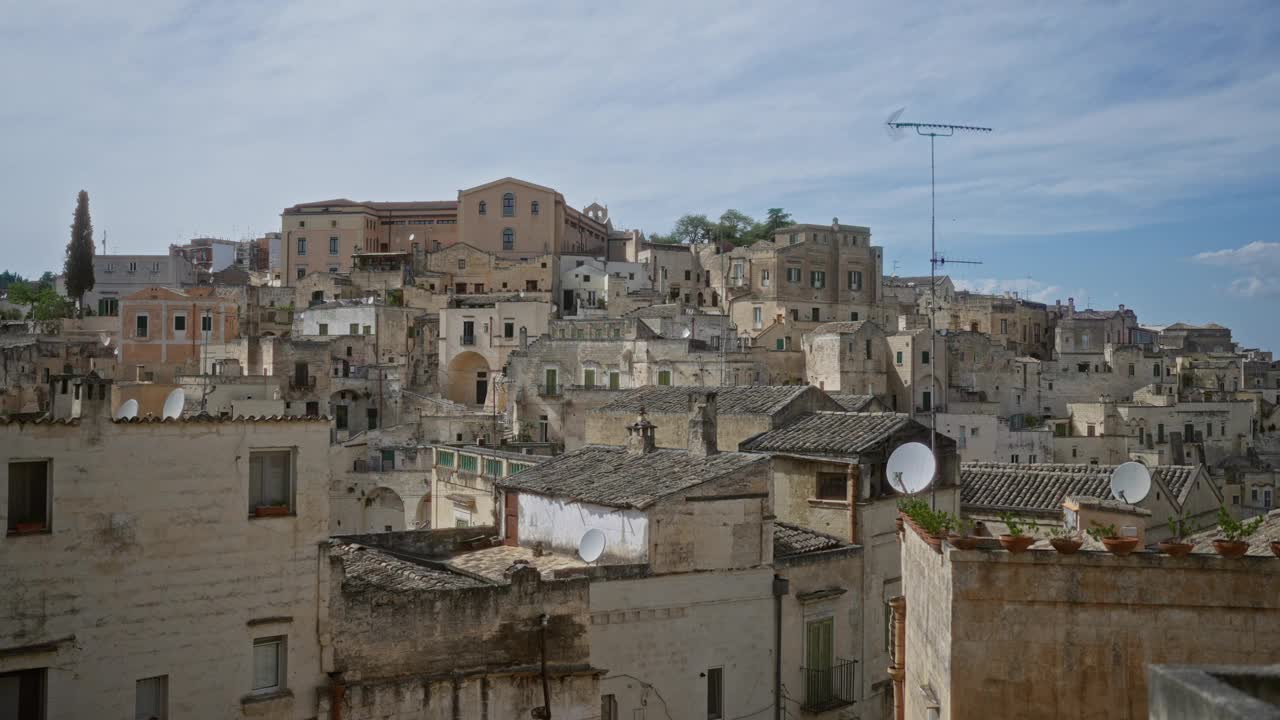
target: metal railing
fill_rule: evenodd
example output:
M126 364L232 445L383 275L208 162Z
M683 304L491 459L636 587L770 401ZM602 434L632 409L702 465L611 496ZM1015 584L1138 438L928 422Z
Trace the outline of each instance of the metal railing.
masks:
M830 668L801 668L804 686L804 702L801 708L808 711L822 711L856 703L855 669L857 661L853 660L838 659Z
M556 397L562 395L563 386L559 384L551 384L547 385L543 384L536 385L538 395L544 397Z
M461 339L461 344L464 346L472 346L476 344L476 336L472 335L463 335Z
M316 383L316 379L314 375L305 377L291 376L289 383L291 388L296 389L313 388Z

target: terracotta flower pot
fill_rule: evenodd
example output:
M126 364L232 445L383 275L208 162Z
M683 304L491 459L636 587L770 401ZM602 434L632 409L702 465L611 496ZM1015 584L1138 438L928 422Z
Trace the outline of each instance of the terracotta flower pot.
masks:
M1243 556L1249 549L1249 543L1242 541L1233 541L1218 539L1214 539L1212 543L1215 550L1219 555L1225 558L1237 558Z
M1024 552L1035 542L1035 538L1030 536L1016 536L1004 534L999 537L1000 544L1007 550L1012 553L1019 553Z
M926 533L921 534L930 547L937 551L941 552L941 543L944 537L940 535L933 535Z
M1163 553L1175 557L1180 557L1188 555L1194 549L1194 545L1190 543L1167 541L1158 542L1158 549Z
M900 533L904 530L904 518L903 514L899 512L895 520L896 531Z
M1274 555L1280 558L1280 541L1271 541L1270 544L1270 548Z
M979 540L977 536L954 534L950 534L947 538L949 543L958 549L963 550L971 550L977 547Z
M1138 538L1134 537L1104 537L1101 541L1108 552L1120 556L1126 556L1135 550L1138 545Z
M1050 543L1058 553L1065 555L1075 554L1079 550L1082 545L1082 540L1077 538L1066 537L1050 538Z

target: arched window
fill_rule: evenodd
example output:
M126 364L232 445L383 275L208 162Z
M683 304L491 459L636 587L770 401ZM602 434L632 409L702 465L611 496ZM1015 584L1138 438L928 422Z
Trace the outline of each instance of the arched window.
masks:
M483 215L487 214L487 205L486 201L479 201L479 215Z
M514 216L515 208L515 197L514 193L504 193L502 209L503 216L508 217Z
M538 215L540 210L540 206L539 201L535 200L531 202L531 215Z
M503 250L513 250L514 244L514 231L510 228L504 228L502 235L502 242Z

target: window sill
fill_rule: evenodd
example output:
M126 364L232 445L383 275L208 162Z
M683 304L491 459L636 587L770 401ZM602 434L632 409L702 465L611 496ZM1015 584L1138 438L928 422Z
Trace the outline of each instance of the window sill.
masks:
M6 535L8 537L24 537L29 536L52 535L52 530L48 527L45 527L37 529L11 529L7 530Z
M811 507L839 509L849 509L850 503L846 500L824 499L818 498L808 498L807 501Z
M291 700L293 696L292 692L287 689L265 693L251 693L242 697L240 701L242 705L250 705L283 700Z
M248 514L249 519L265 519L276 518L297 517L296 511L291 509L284 511L275 511L265 507L258 508Z

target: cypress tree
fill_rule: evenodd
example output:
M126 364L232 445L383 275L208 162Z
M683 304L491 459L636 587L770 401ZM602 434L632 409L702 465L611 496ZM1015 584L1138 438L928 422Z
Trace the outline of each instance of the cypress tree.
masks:
M93 289L95 283L93 262L95 247L92 235L92 227L88 204L88 193L82 189L78 195L71 228L71 237L67 246L64 267L64 277L67 294L79 307L84 294Z

